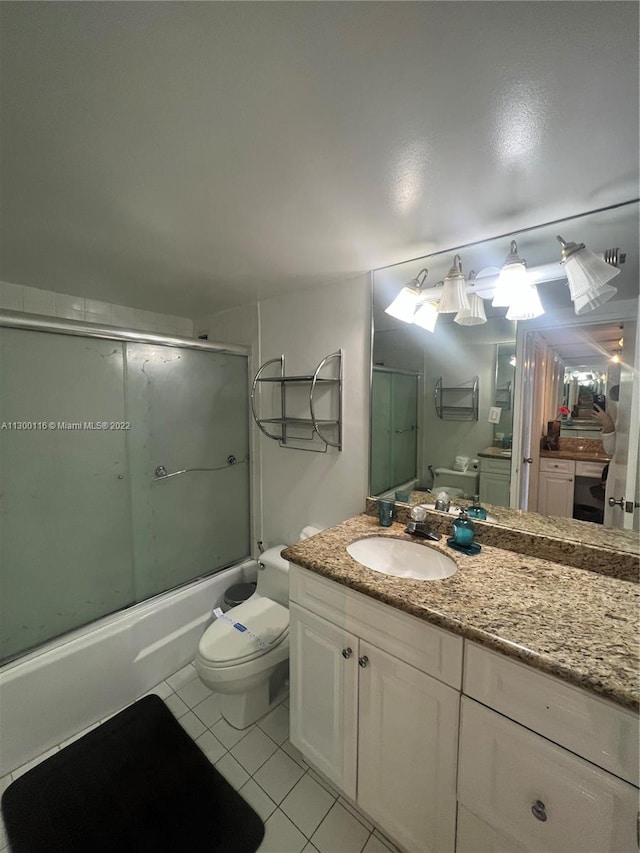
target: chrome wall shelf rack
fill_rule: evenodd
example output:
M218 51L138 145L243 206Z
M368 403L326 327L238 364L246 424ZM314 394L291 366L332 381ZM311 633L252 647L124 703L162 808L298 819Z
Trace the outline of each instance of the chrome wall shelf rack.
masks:
M454 386L444 386L442 376L436 380L434 396L436 413L441 420L478 420L479 386L479 377L477 376L467 382Z
M281 447L325 453L330 446L342 451L342 349L322 359L312 374L304 375L285 375L285 355L265 362L259 369L252 383L251 402L253 417L264 435L279 442ZM279 393L272 394L271 405L274 410L268 418L257 411L263 403L262 395L267 386L279 385ZM319 417L318 412L320 407L327 410L327 417ZM302 416L291 415L292 408L300 415L305 410ZM306 400L300 399L306 390ZM271 371L277 370L276 375L269 375Z

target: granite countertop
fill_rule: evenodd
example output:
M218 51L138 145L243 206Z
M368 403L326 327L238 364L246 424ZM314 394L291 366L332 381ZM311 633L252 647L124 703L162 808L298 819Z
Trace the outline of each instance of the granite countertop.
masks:
M504 449L500 447L489 446L478 453L478 457L498 459L505 459L510 460L512 455L512 451L508 449Z
M568 449L564 450L540 450L540 457L573 460L577 461L598 462L606 463L611 460L611 456L601 453L595 453L587 451L573 450Z
M465 637L633 710L639 709L638 674L640 659L636 630L639 584L484 545L480 554L472 557L456 553L446 545L446 537L436 543L420 541L420 545L443 551L459 565L456 574L444 580L428 581L390 577L367 569L348 555L346 548L352 541L369 536L390 536L415 542L398 523L383 529L374 517L362 514L282 551L283 558L424 620Z

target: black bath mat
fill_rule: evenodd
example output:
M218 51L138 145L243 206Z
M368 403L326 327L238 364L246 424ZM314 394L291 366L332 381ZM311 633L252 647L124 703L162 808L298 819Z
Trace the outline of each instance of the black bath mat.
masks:
M12 853L186 853L255 853L263 839L265 824L213 766L172 715L159 696L152 695L143 698L15 780L2 795L2 809Z

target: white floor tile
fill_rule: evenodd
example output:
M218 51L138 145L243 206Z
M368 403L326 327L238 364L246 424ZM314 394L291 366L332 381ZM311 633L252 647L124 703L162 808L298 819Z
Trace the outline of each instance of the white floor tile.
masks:
M179 718L179 722L185 730L194 740L206 731L206 727L202 721L191 711L190 711Z
M278 748L276 744L262 731L256 727L248 734L243 738L231 749L231 753L247 771L252 776Z
M191 708L192 708L212 695L212 692L201 680L197 679L191 681L176 691L182 700Z
M361 853L370 835L369 831L340 804L336 802L311 839L312 843L316 846L321 853Z
M242 796L252 807L257 813L263 821L266 821L276 808L276 804L271 799L253 779L249 779L242 787L239 792Z
M165 700L172 695L173 691L166 681L163 681L147 692L138 698L143 698L143 696L152 695L156 695Z
M278 749L255 774L255 780L278 805L285 797L304 773L303 768L296 764L283 750Z
M289 740L285 740L281 747L290 757L304 769L307 770L309 766L302 754Z
M227 751L225 748L210 731L205 731L203 734L196 738L195 742L205 754L212 764L215 764Z
M212 694L207 698L193 707L194 712L204 723L208 728L214 725L222 717L219 708L218 697L216 694Z
M61 749L79 739L89 732L93 730L98 727L99 723L96 723L80 731L64 741L60 743L60 749Z
M273 740L280 746L289 738L289 709L280 704L265 717L259 721L258 726Z
M392 853L389 847L385 844L376 836L372 833L364 848L363 853Z
M189 711L188 707L177 694L174 693L165 700L165 703L174 716L178 719Z
M340 804L348 811L367 828L369 832L372 832L374 828L372 823L363 815L360 812L357 807L340 795L339 800Z
M14 780L18 778L26 772L34 767L47 758L58 752L59 748L60 747L56 746L42 754L36 758L26 763L20 767L12 771L12 775Z
M253 727L243 730L236 729L223 719L221 719L210 727L214 735L229 749L230 749L251 731Z
M281 809L309 839L325 817L335 801L334 797L313 779L306 774L297 783L280 805Z
M257 853L300 853L307 843L307 839L280 810L276 810L266 822L265 827L265 837Z
M175 692L197 677L197 673L193 664L189 663L165 680Z
M229 752L215 764L216 769L220 772L237 791L248 781L249 775Z

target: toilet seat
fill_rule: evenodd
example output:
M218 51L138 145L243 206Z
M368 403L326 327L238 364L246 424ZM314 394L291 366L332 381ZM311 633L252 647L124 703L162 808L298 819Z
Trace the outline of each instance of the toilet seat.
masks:
M255 593L250 599L227 612L225 619L216 619L204 633L199 643L197 656L208 669L216 669L236 666L247 663L272 651L288 637L289 619L289 610L278 603Z

